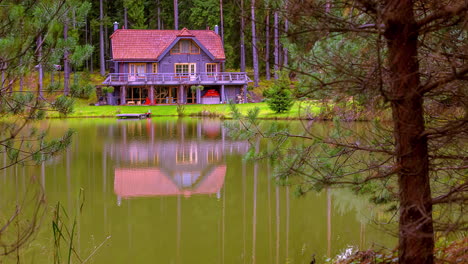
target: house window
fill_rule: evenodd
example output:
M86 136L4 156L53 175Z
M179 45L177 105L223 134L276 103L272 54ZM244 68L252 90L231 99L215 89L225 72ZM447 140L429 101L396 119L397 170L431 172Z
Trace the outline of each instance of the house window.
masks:
M186 73L195 74L196 72L196 63L176 63L174 67L175 67L175 73L178 74L188 74Z
M149 89L144 87L139 87L131 86L127 88L126 89L126 103L129 104L139 105L144 104L146 98L148 98L149 93Z
M208 75L214 75L217 71L217 64L215 63L207 63L206 66L206 71Z
M197 45L196 43L191 40L186 40L183 39L176 43L173 48L172 48L170 53L173 54L200 54L200 49Z
M178 87L168 87L156 86L154 89L154 99L155 104L176 104L178 101Z
M158 73L158 63L152 63L152 73Z
M137 75L144 75L145 72L146 74L146 64L144 63L130 63L129 66L129 71L130 75L136 76Z

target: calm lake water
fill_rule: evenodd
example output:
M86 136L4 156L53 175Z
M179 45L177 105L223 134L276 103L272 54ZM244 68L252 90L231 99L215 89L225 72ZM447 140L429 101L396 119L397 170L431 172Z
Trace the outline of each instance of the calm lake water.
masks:
M372 224L372 220L384 214L363 198L354 196L347 190L326 190L296 198L291 187L277 186L271 176L274 167L265 161L254 162L242 159L249 147L248 142L231 140L221 121L214 119L194 119L155 118L144 120L85 119L47 120L38 125L41 129L48 130L51 137L58 137L71 127L76 131L71 148L59 156L39 166L18 166L2 171L0 175L0 200L1 224L14 209L14 204L33 189L30 178L37 178L46 193L47 208L35 240L22 250L24 263L53 263L52 211L59 200L67 211L71 223L76 219L75 247L84 260L96 247L105 242L94 254L90 263L309 263L314 253L318 261L336 255L351 245L365 250L373 244L393 246L395 242L393 238ZM80 214L79 192L84 192L84 205ZM4 260L0 258L0 262L15 262L13 257ZM2 156L0 162L6 162L7 156Z

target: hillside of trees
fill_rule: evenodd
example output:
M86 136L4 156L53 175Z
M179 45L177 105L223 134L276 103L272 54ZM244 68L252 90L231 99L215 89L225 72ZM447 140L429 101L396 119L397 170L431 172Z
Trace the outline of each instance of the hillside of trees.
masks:
M180 29L184 28L193 29L214 29L215 24L220 26L220 34L223 38L226 55L226 68L244 70L246 66L240 65L243 60L248 67L253 67L253 48L258 53L258 67L261 74L268 76L273 73L274 64L281 65L287 63L287 50L281 44L285 37L285 29L289 25L283 13L284 4L277 1L211 0L182 0L178 1L160 0L126 0L102 1L90 1L91 7L82 27L76 31L80 44L88 44L94 47L95 52L86 61L81 68L90 71L96 71L100 66L100 46L101 20L102 25L104 61L111 60L109 36L113 33L113 22L119 22L119 28L136 29ZM178 7L177 26L175 22L176 15L174 11L174 6ZM252 39L252 28L256 28L255 35L255 45ZM100 16L100 6L102 6L102 21ZM253 14L255 20L251 19ZM243 45L245 50L241 51ZM241 59L243 53L245 58Z

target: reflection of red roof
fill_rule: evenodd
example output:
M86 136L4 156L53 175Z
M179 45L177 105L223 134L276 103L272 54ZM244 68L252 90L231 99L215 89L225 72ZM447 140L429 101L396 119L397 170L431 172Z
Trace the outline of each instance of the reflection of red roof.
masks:
M160 170L156 168L138 168L134 169L124 168L115 168L114 191L116 195L124 198L148 196L164 196L179 195L190 196L194 194L210 194L217 193L222 188L226 171L226 165L221 165L213 169L211 173L205 176L199 184L193 189L181 189Z
M157 60L162 53L178 36L183 37L195 37L216 59L223 60L225 59L225 55L221 37L213 31L209 30L188 30L185 28L181 30L149 30L127 29L118 29L111 35L112 45L112 52L113 60Z

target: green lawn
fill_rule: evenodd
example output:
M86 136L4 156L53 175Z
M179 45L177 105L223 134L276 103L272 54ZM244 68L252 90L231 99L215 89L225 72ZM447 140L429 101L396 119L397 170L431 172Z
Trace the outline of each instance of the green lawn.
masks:
M151 110L152 116L177 116L177 105L138 106L89 106L83 101L77 101L74 112L67 117L115 117L116 114L121 113L145 113ZM300 111L300 104L296 103L290 111L286 113L277 114L270 110L266 104L267 103L250 103L246 104L239 104L237 105L242 113L246 113L251 109L256 107L260 108L260 113L258 117L268 119L298 119L301 117L305 117L304 110ZM220 104L216 105L184 105L185 108L184 115L208 115L223 117L227 118L231 117L229 106L226 104ZM310 109L313 113L317 113L320 108L316 105L311 105ZM58 113L54 112L50 112L48 117L59 117ZM304 102L302 105L302 110L304 107Z

